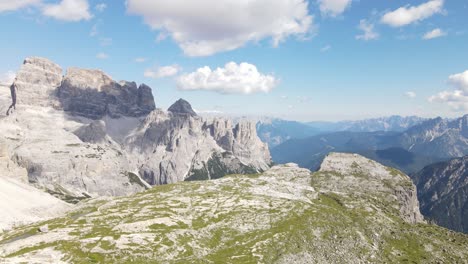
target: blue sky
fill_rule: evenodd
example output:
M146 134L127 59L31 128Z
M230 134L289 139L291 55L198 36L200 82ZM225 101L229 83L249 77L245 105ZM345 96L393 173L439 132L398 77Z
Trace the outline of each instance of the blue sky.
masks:
M47 57L65 68L72 66L101 69L117 80L130 80L151 85L158 107L165 108L181 97L190 101L195 109L201 112L217 111L237 115L266 115L301 121L357 119L398 114L402 115L439 116L453 117L463 115L468 109L468 2L463 0L398 0L386 1L364 0L249 0L201 0L197 1L161 0L96 1L92 0L26 0L12 1L0 0L0 29L3 36L0 45L0 76L5 80L18 70L25 57L36 56Z

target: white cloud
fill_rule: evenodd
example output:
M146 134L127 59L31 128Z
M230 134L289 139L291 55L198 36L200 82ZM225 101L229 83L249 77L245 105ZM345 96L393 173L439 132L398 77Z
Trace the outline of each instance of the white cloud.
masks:
M103 37L99 39L99 44L104 47L104 46L108 46L112 45L113 41L112 38L109 38Z
M11 11L17 10L23 8L34 5L37 5L41 3L41 0L0 0L0 12Z
M323 47L319 50L322 52L326 52L330 50L331 49L331 45L327 45Z
M102 12L107 8L107 5L104 3L100 3L96 5L95 8L97 11Z
M92 37L97 36L99 34L98 25L96 24L94 25L92 26L94 27L92 27L89 35Z
M417 6L409 6L401 7L393 11L385 13L381 18L381 22L394 27L399 27L408 25L418 21L421 21L430 17L435 14L444 12L443 11L444 0L432 0Z
M322 15L326 15L334 17L339 15L343 13L345 10L351 6L352 0L320 0L318 1L320 10L322 14Z
M0 85L9 86L12 84L16 76L16 74L12 71L7 71L7 72L0 75Z
M429 98L429 102L447 103L454 111L468 111L468 69L462 73L450 75L449 78L449 83L454 86L454 90L443 91Z
M234 62L229 62L223 68L219 68L212 70L207 66L198 69L194 72L180 76L177 81L177 85L180 90L202 90L213 91L225 94L232 94L236 93L243 94L250 94L260 92L268 93L277 85L278 81L273 75L266 75L259 72L256 66L248 63L242 63L238 64Z
M54 18L58 20L69 21L75 21L88 20L92 18L92 16L89 11L89 5L87 0L62 0L59 4L49 4L44 6L42 12L43 10L43 15L48 16Z
M172 65L168 66L163 66L156 69L148 69L144 72L144 76L150 78L155 78L153 79L170 77L177 75L180 71L181 70L180 66L176 65Z
M366 20L365 19L361 19L358 28L359 29L363 31L363 33L359 35L356 35L356 39L361 40L367 40L365 41L371 40L375 40L379 38L379 34L374 30L374 24L370 23Z
M188 56L206 56L225 51L233 50L241 47L250 42L257 42L261 40L271 38L274 46L291 36L303 37L309 33L313 23L313 18L308 11L308 2L304 0L257 0L243 1L221 0L200 0L196 1L176 0L127 0L127 13L143 16L145 23L155 30L159 30L168 34Z
M104 53L98 53L96 56L96 58L101 59L105 59L109 58L108 54Z
M418 95L416 93L412 91L409 91L405 93L405 97L406 96L409 98L414 98Z
M142 63L147 61L147 58L142 57L138 57L134 59L134 62L138 63Z
M443 31L439 28L437 28L433 30L426 33L423 37L423 39L428 40L445 36L447 35L446 32Z

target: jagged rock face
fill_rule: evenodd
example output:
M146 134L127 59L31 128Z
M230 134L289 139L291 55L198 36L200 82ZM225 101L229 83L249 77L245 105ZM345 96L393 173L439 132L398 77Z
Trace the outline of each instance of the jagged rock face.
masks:
M57 89L61 85L62 79L62 68L58 65L45 58L33 57L25 59L25 60L16 77L14 84L17 90L17 103L20 104L27 105L50 106L54 104L53 99Z
M200 117L186 114L167 112L156 110L151 113L134 133L127 138L126 145L129 153L134 156L143 178L149 183L153 185L172 183L189 179L206 179L217 178L226 174L247 172L254 173L268 169L270 158L267 146L255 135L255 125L238 124L233 130L230 121L224 120L207 121ZM216 172L214 166L221 170ZM227 126L219 126L223 123Z
M400 212L400 216L407 222L412 223L416 223L423 222L423 217L420 212L416 188L408 176L394 169L385 166L356 154L330 153L324 160L320 167L320 172L336 172L344 177L341 179L330 180L330 185L323 187L336 192L345 192L350 193L355 192L361 188L367 192L374 192L380 194L386 194L384 200L393 201L391 204Z
M142 191L153 185L172 183L185 180L206 179L218 178L231 173L256 173L269 168L270 159L268 148L258 139L254 126L242 122L234 127L214 127L212 122L192 114L193 110L188 102L179 100L169 112L156 109L150 88L144 84L139 87L134 83L128 82L117 83L101 71L70 68L58 89L52 85L46 86L57 93L43 99L49 103L39 104L19 104L16 110L10 116L0 115L0 133L5 139L11 162L27 171L28 180L33 184L46 190L56 196L71 202L76 202L83 198L103 195L120 196ZM2 99L9 97L9 89L1 89L0 109L8 108L9 102ZM226 145L222 139L226 138Z
M104 121L100 120L96 120L89 124L90 125L85 125L76 130L74 133L81 141L89 143L106 143L106 140L108 140L106 130L106 125Z
M136 117L145 115L155 109L154 99L152 95L151 90L148 86L144 85L137 86L135 82L124 82L118 83L114 81L107 75L101 71L97 70L90 70L74 68L69 68L64 78L61 86L58 92L59 99L64 110L76 115L82 116L93 119L98 119L102 118L106 115L116 118L123 116L134 116Z
M445 162L437 163L426 167L412 176L418 187L418 196L421 203L421 210L424 215L435 222L439 225L461 232L468 233L468 155L462 158L458 158Z
M177 101L172 105L168 108L168 111L173 113L176 114L182 114L192 116L197 116L196 112L192 109L191 105L185 100L184 99L180 99Z

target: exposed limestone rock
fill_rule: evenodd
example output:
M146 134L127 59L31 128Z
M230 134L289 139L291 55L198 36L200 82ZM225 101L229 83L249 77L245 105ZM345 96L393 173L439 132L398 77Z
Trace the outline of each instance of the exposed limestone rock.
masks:
M0 233L19 225L28 224L34 222L46 220L53 217L58 217L71 208L68 204L44 192L16 179L6 177L2 174L0 174L0 206L1 210L0 225ZM0 166L0 172L4 169Z
M248 172L252 173L262 171L269 167L270 158L267 146L256 136L255 125L239 124L234 130L229 126L230 121L223 121L227 126L221 126L222 120L216 120L212 123L200 117L188 114L167 112L156 110L151 113L134 133L128 137L125 144L129 152L137 161L137 165L140 169L140 175L149 183L153 185L172 183L189 179L207 179L219 177L220 173L214 172L214 167L207 164L219 164L218 168L230 168L221 174ZM190 104L184 103L187 109L191 109Z
M325 158L320 167L320 172L336 172L344 176L341 180L330 181L330 185L326 187L330 190L338 192L349 192L359 190L370 193L374 192L379 193L388 193L385 199L390 201L394 200L398 202L391 205L400 205L396 208L400 211L401 218L410 223L415 223L424 222L423 217L420 212L417 196L416 188L408 176L395 169L384 166L357 154L331 153Z
M57 89L61 84L62 80L62 68L58 65L45 58L33 57L29 58L26 58L22 66L17 74L13 85L16 87L17 100L17 104L43 106L50 106L56 103L53 99Z
M64 110L73 114L93 119L98 119L102 118L106 115L116 118L123 116L142 116L147 114L155 108L154 100L150 89L147 85L142 85L138 88L135 82L124 82L118 83L114 81L107 75L101 71L75 68L68 69L58 93L59 99Z
M22 182L27 182L28 180L28 174L26 169L20 167L15 163L11 160L7 146L4 140L0 138L0 175L1 177L10 178L14 178Z
M176 114L183 114L193 116L197 116L196 112L192 109L191 105L185 100L184 99L180 99L177 101L172 105L168 108L168 111L173 113Z
M46 60L35 60L27 59L19 83L26 79L32 83L35 78L24 78L26 70L33 69L34 76L50 92L48 97L44 97L41 104L26 100L29 105L19 104L18 109L9 116L0 115L0 134L6 138L5 143L10 152L11 163L26 170L30 182L69 202L76 202L82 198L104 195L118 196L131 194L149 188L148 184L157 185L192 179L207 179L218 178L231 173L256 173L269 168L270 158L268 149L256 135L255 126L243 121L233 128L230 121L220 120L215 124L195 115L188 101L180 100L173 105L168 112L156 109L151 89L143 84L138 87L134 82L123 82L117 83L102 71L71 68L63 79L49 77L54 64ZM3 99L8 97L9 91L2 88L0 99L1 109L5 109L10 103ZM51 81L47 82L40 77L41 71L36 69L42 69ZM56 75L61 71L55 69Z
M347 154L329 157L323 167L340 171L322 171L313 173L294 164L278 165L261 174L249 175L234 175L210 181L181 183L157 187L132 196L92 199L81 203L75 211L48 222L22 227L0 235L0 261L34 263L38 255L42 255L45 263L56 263L57 256L71 263L88 263L92 259L102 263L155 263L283 263L465 263L468 258L468 235L458 233L426 223L411 224L403 220L398 209L400 204L390 190L405 182L400 174L386 175L388 171L384 166ZM49 224L48 233L39 233L24 237L30 229L36 229L45 224ZM379 188L378 178L390 181L387 188ZM344 169L349 160L354 168ZM340 164L340 158L346 159Z
M101 120L96 120L89 124L90 125L85 125L74 132L74 134L79 137L81 141L91 143L105 143L106 139L107 139L106 126L105 122Z

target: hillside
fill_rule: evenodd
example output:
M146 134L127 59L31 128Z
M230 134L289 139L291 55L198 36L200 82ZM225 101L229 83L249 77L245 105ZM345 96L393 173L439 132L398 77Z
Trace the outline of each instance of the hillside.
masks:
M319 172L314 173L291 164L276 166L262 174L229 176L221 179L201 182L184 182L157 187L128 197L103 198L82 202L76 210L61 218L16 229L0 235L0 255L5 262L24 261L94 263L122 263L126 262L153 263L313 263L360 263L364 262L385 263L411 262L420 263L465 263L468 258L468 236L425 223L420 215L415 187L407 176L397 171L357 155L347 154L330 154L324 161ZM37 232L38 227L48 226L48 232Z
M418 197L421 202L421 210L424 215L439 225L461 232L468 233L468 156L464 156L466 157L453 159L446 162L442 162L430 165L418 172L411 175L418 188Z

